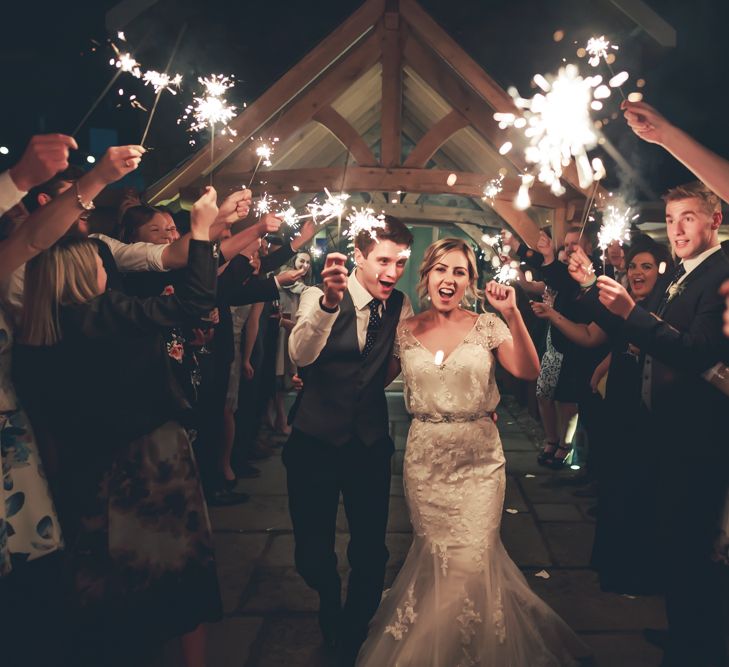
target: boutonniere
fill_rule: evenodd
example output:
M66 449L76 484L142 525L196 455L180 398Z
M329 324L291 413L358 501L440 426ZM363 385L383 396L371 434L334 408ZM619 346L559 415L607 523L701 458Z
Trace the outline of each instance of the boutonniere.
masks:
M668 302L672 301L675 297L679 295L684 291L685 287L685 283L676 283L669 286L668 291Z

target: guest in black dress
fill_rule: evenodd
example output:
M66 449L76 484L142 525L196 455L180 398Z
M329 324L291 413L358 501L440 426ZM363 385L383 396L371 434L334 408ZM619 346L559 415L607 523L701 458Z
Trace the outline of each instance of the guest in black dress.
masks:
M208 232L216 216L215 192L211 187L193 207L188 265L173 294L142 299L106 289L106 274L93 242L66 238L28 264L21 343L16 353L16 374L33 404L43 413L62 452L62 484L67 502L66 520L76 617L74 645L78 653L68 663L76 665L138 665L170 637L182 636L187 665L204 666L204 622L219 620L221 610L210 523L189 441L180 421L189 406L174 377L163 334L173 327L191 325L214 308L217 266ZM31 377L44 382L27 382Z

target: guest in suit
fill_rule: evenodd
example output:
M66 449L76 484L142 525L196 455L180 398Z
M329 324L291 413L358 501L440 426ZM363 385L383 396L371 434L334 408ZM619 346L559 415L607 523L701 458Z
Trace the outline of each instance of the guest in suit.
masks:
M638 305L622 286L603 275L596 280L601 305L621 320L617 333L640 350L642 373L641 399L649 417L649 429L660 446L657 467L659 524L664 569L669 641L664 663L668 667L683 665L714 667L727 663L719 567L710 557L727 489L729 473L729 449L726 445L726 429L729 398L702 377L718 363L729 360L729 341L722 336L723 300L718 292L720 284L729 277L729 260L719 246L718 231L722 218L719 198L698 181L669 190L665 196L667 235L679 263L668 289L651 304ZM577 280L584 281L587 273L576 258L569 268ZM687 466L688 457L699 465L695 468Z
M367 633L367 626L380 601L388 553L385 543L390 483L390 459L395 447L390 437L387 404L384 392L386 375L398 322L412 315L412 308L406 296L394 288L404 270L413 235L397 218L386 217L386 228L377 230L377 241L364 231L355 238L355 270L349 276L344 266L347 257L338 253L329 254L322 275L323 285L304 290L288 345L292 360L301 369L304 385L292 411L292 433L284 448L283 461L286 467L290 511L294 529L296 568L308 584L320 594L319 622L326 644L332 644L339 637L340 665L353 666L358 650ZM351 569L346 603L341 613L341 585L334 548L337 510L341 494L350 527L348 557Z

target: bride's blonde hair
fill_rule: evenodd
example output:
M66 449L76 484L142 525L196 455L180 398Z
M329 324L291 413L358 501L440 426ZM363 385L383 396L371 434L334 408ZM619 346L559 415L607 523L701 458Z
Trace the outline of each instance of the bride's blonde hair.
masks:
M430 245L426 250L419 269L419 279L417 287L417 292L422 305L426 303L428 295L427 289L429 273L441 260L446 254L456 251L463 253L467 261L469 277L469 284L464 295L463 304L470 308L474 303L478 303L480 309L484 311L484 295L478 288L478 274L476 256L470 244L458 238L443 238Z

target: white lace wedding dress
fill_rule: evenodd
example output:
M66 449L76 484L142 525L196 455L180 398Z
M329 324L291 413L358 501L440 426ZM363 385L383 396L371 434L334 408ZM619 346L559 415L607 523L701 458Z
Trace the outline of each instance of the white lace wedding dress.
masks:
M587 656L590 651L557 614L532 592L520 571L507 554L499 536L505 489L505 461L498 431L490 416L500 400L494 377L493 349L511 336L505 324L494 314L483 314L475 321L473 329L443 363L435 365L433 352L426 349L404 324L398 328L397 339L405 383L405 403L413 418L405 451L404 486L415 538L404 564L391 589L384 596L357 662L357 667L562 667L578 664L575 656Z

